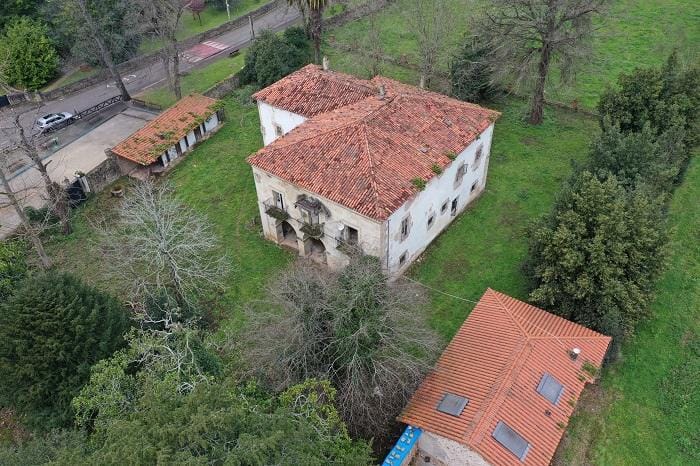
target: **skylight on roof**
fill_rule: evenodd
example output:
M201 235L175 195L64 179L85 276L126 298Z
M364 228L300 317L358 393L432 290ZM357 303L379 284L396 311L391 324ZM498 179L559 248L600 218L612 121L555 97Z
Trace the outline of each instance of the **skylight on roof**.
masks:
M563 394L564 390L564 386L558 381L554 377L547 373L545 373L542 378L537 388L537 392L540 394L552 403L556 405L560 399Z
M455 416L460 416L463 410L467 405L469 400L465 397L464 397L450 393L446 393L438 405L437 410L441 412Z
M519 434L502 421L499 421L494 430L492 436L498 442L522 461L524 461L530 448L530 444Z

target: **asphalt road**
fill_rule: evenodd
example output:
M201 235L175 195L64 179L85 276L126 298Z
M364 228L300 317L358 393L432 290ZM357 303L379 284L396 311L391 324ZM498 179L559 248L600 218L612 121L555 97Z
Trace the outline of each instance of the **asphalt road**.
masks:
M31 130L37 117L50 113L66 111L74 113L103 101L119 93L114 82L107 81L62 98L45 102L38 108L23 113L20 119L27 130ZM185 60L181 60L181 71L185 72L193 68L201 67L216 60L227 56L230 51L246 46L252 41L251 28L248 25L209 39L230 47L211 57L193 64L189 63ZM135 94L152 87L156 87L165 83L166 73L160 61L130 74L122 77L129 92ZM284 4L255 20L254 27L256 33L268 29L279 31L301 20L300 13L295 9ZM0 127L9 126L7 112L4 108L0 116Z

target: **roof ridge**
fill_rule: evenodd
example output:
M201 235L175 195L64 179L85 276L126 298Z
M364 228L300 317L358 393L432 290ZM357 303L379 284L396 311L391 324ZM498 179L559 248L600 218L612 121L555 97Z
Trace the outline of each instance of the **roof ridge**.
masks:
M500 307L505 311L508 316L518 327L522 332L526 339L529 339L530 335L518 319L514 316L510 310L500 299L498 295L498 292L489 288L486 292L491 292L494 296Z
M376 179L376 173L374 167L374 161L372 156L372 152L370 148L369 139L367 134L367 130L366 123L362 123L362 128L367 156L369 165L369 169L370 175L369 180L373 194L375 198L375 207L379 212L380 206L380 200L379 191Z

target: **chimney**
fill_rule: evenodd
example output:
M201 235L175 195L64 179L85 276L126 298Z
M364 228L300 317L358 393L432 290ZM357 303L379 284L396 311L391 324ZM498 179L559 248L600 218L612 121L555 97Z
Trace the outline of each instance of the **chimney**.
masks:
M327 57L325 56L323 56L322 61L322 66L323 70L328 71L329 69L329 61Z
M384 99L386 94L386 90L384 84L380 84L379 87L379 99Z
M576 361L581 352L581 349L577 347L574 348L569 351L569 354L572 360Z

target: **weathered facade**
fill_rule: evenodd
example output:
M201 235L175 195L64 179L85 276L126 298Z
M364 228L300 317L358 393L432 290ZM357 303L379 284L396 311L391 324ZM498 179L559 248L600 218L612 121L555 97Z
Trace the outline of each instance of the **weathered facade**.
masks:
M366 81L310 65L253 95L257 101L265 147L248 159L253 169L265 237L336 268L344 266L348 260L348 251L360 249L364 253L378 257L389 274L401 273L485 188L496 112L379 77Z
M207 138L221 126L223 111L217 108L217 100L200 95L193 94L184 98L148 123L142 128L109 150L107 153L115 157L122 173L135 176L140 178L164 172L181 157L188 153L199 142Z

